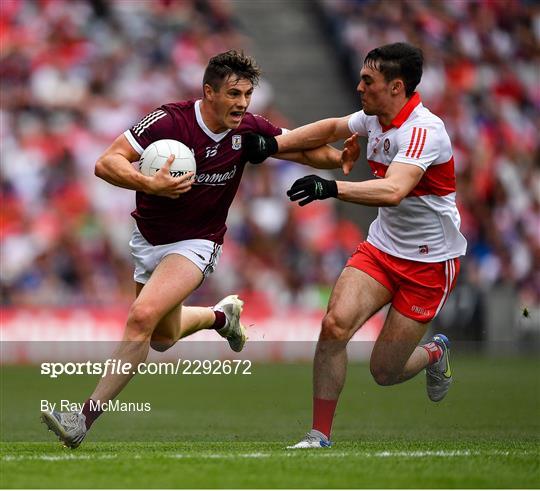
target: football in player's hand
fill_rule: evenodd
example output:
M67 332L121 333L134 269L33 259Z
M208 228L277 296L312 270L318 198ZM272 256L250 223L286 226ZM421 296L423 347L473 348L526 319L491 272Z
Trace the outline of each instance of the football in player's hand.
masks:
M175 156L175 160L171 163L170 172L171 176L176 177L182 176L188 172L194 172L196 175L196 162L192 151L185 145L179 141L168 139L164 139L153 142L146 148L141 156L139 163L139 170L143 175L151 177L155 175L171 155Z

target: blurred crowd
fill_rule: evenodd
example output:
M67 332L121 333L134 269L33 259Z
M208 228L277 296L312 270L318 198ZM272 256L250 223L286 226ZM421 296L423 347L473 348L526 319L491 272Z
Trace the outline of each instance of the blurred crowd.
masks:
M121 0L43 0L35 1L7 0L0 2L1 138L0 276L3 305L45 305L54 306L128 304L133 298L132 264L127 243L134 225L129 213L134 209L134 192L113 187L93 176L95 160L113 140L147 113L163 103L200 97L203 71L210 56L231 48L242 48L249 53L249 41L239 31L229 2L205 0L159 1ZM303 171L292 164L275 160L267 165L247 168L239 195L229 215L229 231L219 269L189 301L211 305L224 295L237 291L264 314L292 304L318 308L323 305L329 288L361 234L355 226L337 216L334 207L328 202L301 210L287 203L284 191ZM250 110L268 117L279 126L287 127L291 124L273 108L272 87L263 79L255 92Z
M250 53L250 42L237 27L231 3L224 0L141 1L135 0L5 0L0 3L0 137L1 141L0 278L3 305L93 305L128 304L133 298L132 265L127 244L133 227L134 192L110 186L93 175L95 160L114 139L152 109L167 102L200 97L202 74L210 56L239 46ZM472 2L425 2L420 0L388 2L333 0L322 2L342 41L354 54L356 72L369 48L406 38L424 49L427 65L420 91L427 105L445 120L455 150L464 232L470 244L466 273L469 280L484 287L503 280L517 285L526 302L540 303L540 211L538 42L540 38L540 15L533 3L484 1ZM193 303L212 304L222 295L237 291L264 314L286 306L323 307L336 276L363 233L337 211L331 199L302 208L287 203L284 192L306 169L275 159L266 165L247 167L238 197L230 211L224 252L218 270L192 298ZM294 126L274 109L272 87L264 78L255 93L250 111L265 115L280 127Z
M331 29L343 49L344 59L351 60L350 74L356 81L363 60L368 51L380 45L405 40L421 47L426 58L423 79L418 89L426 106L443 119L453 145L458 183L458 204L462 219L462 230L468 241L468 253L463 262L465 279L483 288L503 282L517 286L522 305L540 305L540 4L534 1L518 0L431 1L425 0L378 1L358 0L321 0L323 10L330 21Z

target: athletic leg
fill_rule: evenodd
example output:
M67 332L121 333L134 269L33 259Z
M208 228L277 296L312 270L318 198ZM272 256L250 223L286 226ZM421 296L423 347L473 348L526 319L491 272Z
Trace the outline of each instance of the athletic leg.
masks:
M120 359L124 363L129 362L134 367L146 360L152 334L159 321L167 314L179 305L196 289L203 279L202 273L198 267L185 257L177 254L172 254L167 256L161 261L144 287L140 291L130 310L122 341L111 358ZM103 403L115 398L133 376L131 369L129 374L109 374L100 380L90 399Z
M216 316L211 307L191 307L180 305L175 307L160 320L153 333L151 339L151 347L158 351L165 351L171 347L180 339L190 335L200 330L210 328L215 324Z
M345 382L348 362L346 347L348 342L354 334L367 320L392 299L392 292L366 273L353 267L345 267L335 285L331 295L327 313L324 317L314 359L313 374L313 420L312 429L302 441L288 448L319 448L328 446L335 409Z
M346 347L348 342L359 328L374 314L391 300L392 294L387 288L364 272L352 267L346 267L338 279L331 295L327 313L324 317L314 359L313 374L313 419L312 430L305 439L292 448L322 447L328 444L336 406L345 382L348 362Z
M90 399L85 402L81 413L65 413L42 411L42 420L59 438L64 445L73 448L79 446L91 425L101 412L99 405L114 399L131 379L138 365L146 360L153 331L160 320L168 313L179 305L202 282L202 273L196 265L181 255L173 254L165 257L155 269L146 285L137 284L137 297L130 309L122 341L111 356L112 359L120 360L123 366L130 362L131 366L127 374L108 373L100 379Z
M363 271L350 267L346 267L338 279L331 295L327 313L324 317L315 355L313 372L314 378L314 397L330 400L337 400L342 390L345 381L347 365L347 358L346 345L357 330L372 316L385 305L391 301L392 296L389 290Z
M405 316L392 307L389 312L372 352L370 363L370 369L374 379L380 385L392 385L403 382L413 377L428 366L429 358L427 350L417 345L428 330L429 323L422 323Z
M240 321L240 317L243 307L243 301L236 295L229 295L212 307L188 307L179 305L161 319L153 333L150 344L152 348L158 351L165 351L174 345L177 341L203 329L215 329L218 334L227 339L232 350L238 352L242 350L247 338L245 328Z
M425 263L409 262L396 258L391 258L389 266L400 278L390 311L372 352L370 366L374 379L381 385L392 385L403 382L413 377L425 368L428 368L428 394L431 400L438 401L442 399L448 390L451 380L451 371L449 365L449 343L446 337L442 335L435 336L432 342L422 346L417 346L425 334L431 320L441 309L455 284L456 275L459 270L459 261L455 259L439 263Z

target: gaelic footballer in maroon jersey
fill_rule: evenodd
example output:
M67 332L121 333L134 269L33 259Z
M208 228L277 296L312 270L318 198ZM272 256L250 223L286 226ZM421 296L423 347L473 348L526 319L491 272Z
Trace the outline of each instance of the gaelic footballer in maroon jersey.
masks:
M212 307L185 306L184 302L214 269L220 256L228 210L237 191L247 158L243 140L249 135L277 136L282 131L263 118L246 112L261 71L252 58L232 50L212 57L204 73L201 100L166 104L147 115L137 124L117 138L96 162L95 174L112 185L136 191L137 208L133 214L139 227L133 231L130 246L135 265L134 274L136 298L131 305L122 339L111 358L134 367L145 361L149 350L166 351L181 339L203 329L214 331L226 340L233 351L241 352L247 339L246 331L240 319L244 301L235 294L228 295ZM67 447L78 447L93 423L102 412L99 408L118 396L135 373L107 374L100 379L94 391L85 402L81 413L42 412L42 419ZM145 176L132 166L150 143L161 139L179 140L193 150L197 164L197 175L172 176L169 170L173 156L153 176ZM342 158L342 153L326 145L309 152L292 152L282 157L321 168L350 168L354 158Z
M124 134L135 150L140 154L152 142L163 139L172 139L180 141L193 150L197 164L197 174L192 189L175 200L139 192L136 195L136 209L132 214L142 235L153 245L158 245L190 239L207 239L222 245L226 229L225 224L229 208L235 196L247 161L242 146L242 135L253 132L268 136L276 136L283 132L263 117L246 112L238 129L228 129L218 134L212 132L205 124L200 111L200 100L167 104L149 114Z

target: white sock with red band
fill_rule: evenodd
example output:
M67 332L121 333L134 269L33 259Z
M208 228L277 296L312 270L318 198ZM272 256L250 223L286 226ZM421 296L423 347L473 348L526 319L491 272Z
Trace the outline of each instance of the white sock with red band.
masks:
M439 361L443 353L441 346L434 342L430 342L426 344L420 346L427 351L429 359L428 364L430 366Z

